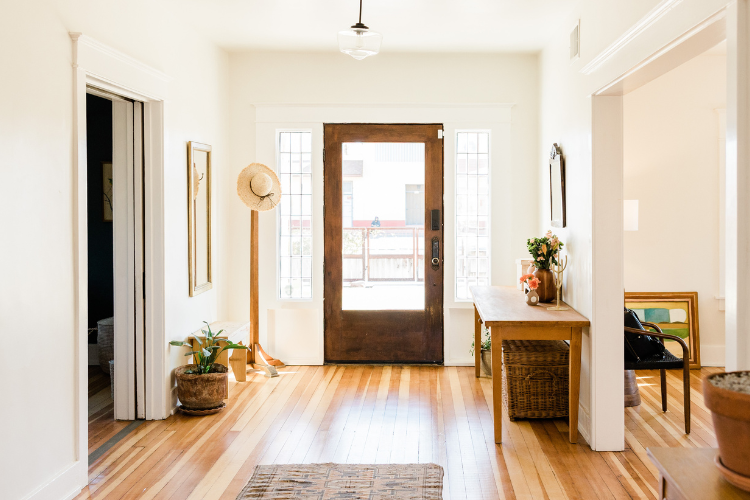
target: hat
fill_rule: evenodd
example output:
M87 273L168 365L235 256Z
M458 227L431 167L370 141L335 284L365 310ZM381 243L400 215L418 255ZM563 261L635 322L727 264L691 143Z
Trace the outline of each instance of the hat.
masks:
M243 169L238 177L237 184L237 191L240 198L247 206L253 210L260 211L266 211L271 210L279 203L281 196L281 188L279 179L275 172L265 165L258 163L252 163Z
M198 196L201 178L197 169L194 163L193 170L193 199L195 200Z

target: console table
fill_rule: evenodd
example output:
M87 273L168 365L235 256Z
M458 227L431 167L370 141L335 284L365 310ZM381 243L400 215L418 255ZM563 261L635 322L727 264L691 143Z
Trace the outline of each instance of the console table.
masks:
M576 444L578 437L578 410L579 402L582 328L590 324L589 320L571 308L565 311L548 311L547 307L555 304L526 305L524 294L515 287L503 287L497 286L485 287L473 286L471 291L475 308L475 375L479 377L481 326L483 322L490 330L493 349L492 364L494 422L495 443L502 443L502 357L501 350L502 340L570 340L569 391L569 441Z
M750 500L750 493L741 490L725 480L714 463L714 457L718 454L718 449L706 448L684 448L647 448L648 456L660 472L659 487L659 500Z

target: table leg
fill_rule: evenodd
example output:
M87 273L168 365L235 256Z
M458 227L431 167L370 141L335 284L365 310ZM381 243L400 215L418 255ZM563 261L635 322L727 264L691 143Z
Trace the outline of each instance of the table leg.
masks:
M582 328L571 328L571 338L569 358L569 441L572 443L577 443L578 435L578 416L580 383L581 353L582 339Z
M502 441L502 414L503 410L502 395L502 342L501 329L498 327L491 327L492 349L493 353L491 358L492 362L493 400L494 432L495 442L499 445Z
M474 309L475 315L475 320L474 345L475 367L475 377L480 378L481 348L481 337L482 323L477 309L475 305Z
M229 359L235 378L236 382L245 382L247 379L246 373L247 367L247 355L248 351L244 349L234 349ZM243 343L239 341L239 345L243 345Z

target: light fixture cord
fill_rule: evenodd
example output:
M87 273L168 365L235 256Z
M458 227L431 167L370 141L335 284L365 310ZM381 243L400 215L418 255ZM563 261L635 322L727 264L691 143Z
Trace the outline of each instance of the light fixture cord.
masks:
M360 0L360 4L359 19L359 24L361 24L362 14L362 0Z

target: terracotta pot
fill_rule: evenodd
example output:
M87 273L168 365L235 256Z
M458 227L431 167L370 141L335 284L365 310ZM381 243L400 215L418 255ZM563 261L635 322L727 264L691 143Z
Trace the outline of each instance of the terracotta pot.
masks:
M481 349L481 363L482 371L487 375L491 377L492 375L492 360L491 362L492 351L488 349Z
M536 290L527 290L526 295L526 304L530 306L534 306L538 305L539 301L539 296Z
M539 296L539 302L543 303L552 302L556 297L556 289L553 272L548 269L538 269L534 272L534 276L541 282L536 290Z
M743 476L750 477L750 395L716 387L709 381L713 378L724 375L720 373L704 378L703 383L703 396L706 407L711 410L721 461L725 467Z
M183 373L187 370L197 369L196 365L191 364L178 367L175 371L175 376L177 380L177 394L182 405L187 409L200 410L216 408L227 398L228 367L214 362L211 373L205 374L189 374Z

